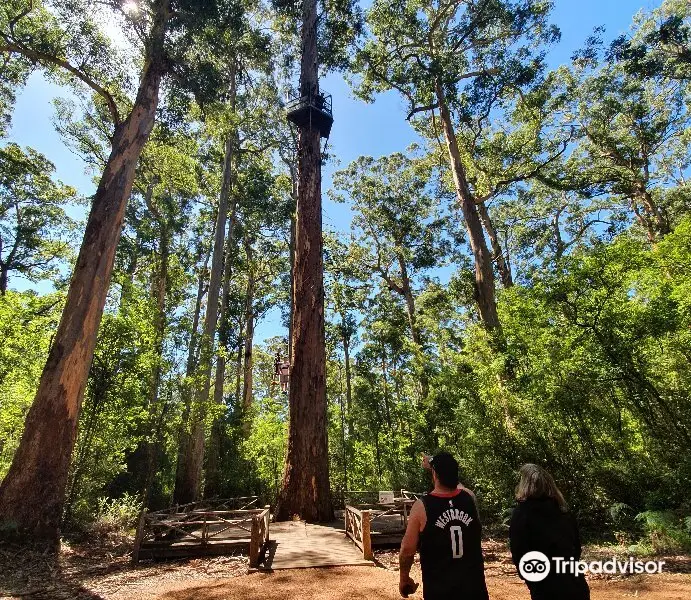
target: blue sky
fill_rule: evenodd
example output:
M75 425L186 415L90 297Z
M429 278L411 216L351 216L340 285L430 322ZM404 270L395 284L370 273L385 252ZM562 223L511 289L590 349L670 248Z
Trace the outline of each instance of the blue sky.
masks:
M335 121L329 141L329 153L337 156L342 168L362 154L378 156L404 150L416 137L405 119L405 105L396 93L381 94L373 104L366 104L354 98L347 83L340 74L331 74L322 80L321 87L332 94ZM75 187L84 195L91 195L96 188L91 175L85 174L85 163L66 147L54 129L52 122L54 112L51 100L57 96L65 95L64 91L35 74L19 97L14 114L10 139L24 146L31 146L44 154L55 164L57 178ZM605 38L612 39L629 28L633 15L641 9L650 10L658 6L661 2L641 0L556 0L551 20L562 30L561 42L550 51L549 60L551 68L567 63L572 53L581 46L596 26L606 26ZM330 229L347 229L351 218L347 206L331 203L326 193L331 184L331 175L340 165L328 164L323 171L324 227ZM274 335L285 335L278 311L271 311L256 328L257 342ZM14 278L9 282L12 288L25 289L33 284ZM39 284L36 289L45 289Z

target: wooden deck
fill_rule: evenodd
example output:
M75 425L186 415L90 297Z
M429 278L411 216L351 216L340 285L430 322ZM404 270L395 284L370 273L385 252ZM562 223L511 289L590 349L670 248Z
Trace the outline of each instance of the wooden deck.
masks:
M231 501L205 502L195 503L162 511L148 513L144 511L141 515L134 546L133 560L135 564L142 559L164 559L227 554L236 551L245 551L249 553L250 564L255 567L260 555L265 551L269 538L270 509L267 505L262 509L248 507L256 503L256 498L241 508L228 510ZM246 501L246 498L232 500Z
M257 501L255 497L220 501L200 502L156 512L142 514L136 538L133 559L135 563L141 559L164 559L229 554L236 552L248 552L250 569L272 570L314 567L372 565L374 548L399 546L402 539L413 499L407 497L397 498L390 503L374 503L355 506L347 505L344 511L336 511L336 522L321 524L308 524L300 521L271 523L270 507L255 508Z
M346 536L341 522L317 525L297 521L289 522L271 523L270 540L264 561L259 563L259 569L270 571L283 569L340 566L359 566L374 565L372 561L364 559L362 553Z

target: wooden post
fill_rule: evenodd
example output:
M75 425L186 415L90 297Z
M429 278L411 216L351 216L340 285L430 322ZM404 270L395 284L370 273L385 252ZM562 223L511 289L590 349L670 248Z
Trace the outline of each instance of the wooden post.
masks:
M140 516L137 529L134 545L133 551L132 560L133 565L137 565L139 560L139 554L141 545L144 535L145 518L148 510L144 508Z
M270 520L271 516L270 509L270 505L265 505L266 514L265 517L265 530L264 543L268 542L270 538L269 533Z
M363 555L364 560L371 560L374 558L372 550L371 542L370 527L370 510L362 510L362 533Z
M257 517L253 515L252 520L249 554L249 564L250 568L256 568L258 565L259 551L261 542L260 541L259 521Z

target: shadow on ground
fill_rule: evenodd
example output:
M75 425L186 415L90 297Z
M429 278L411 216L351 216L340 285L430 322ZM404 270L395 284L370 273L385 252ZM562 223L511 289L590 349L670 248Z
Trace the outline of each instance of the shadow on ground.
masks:
M82 577L75 577L75 564L65 564L64 554L57 555L53 553L36 551L0 544L0 597L12 597L29 598L33 600L105 600L105 598L82 584ZM112 572L112 564L105 564L102 568L96 570L102 573ZM100 574L92 570L93 576Z

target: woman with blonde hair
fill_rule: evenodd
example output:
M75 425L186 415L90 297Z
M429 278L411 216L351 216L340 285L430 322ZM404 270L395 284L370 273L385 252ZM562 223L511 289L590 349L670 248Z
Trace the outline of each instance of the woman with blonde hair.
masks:
M555 558L580 560L581 546L577 524L551 474L543 468L534 464L524 464L520 470L520 479L516 489L517 505L513 512L510 527L510 543L513 562L529 588L532 600L588 600L590 596L588 585L583 575L578 576L570 573L557 573ZM548 559L548 565L533 555L521 561L528 552L538 552Z

